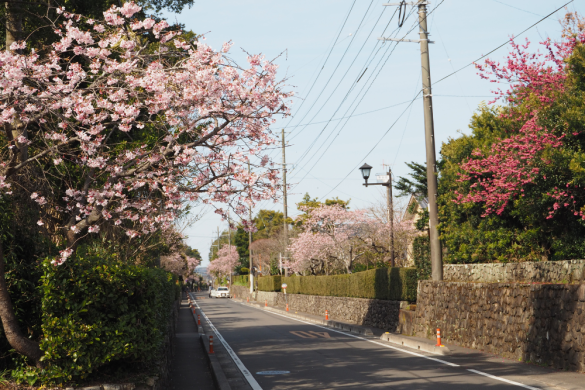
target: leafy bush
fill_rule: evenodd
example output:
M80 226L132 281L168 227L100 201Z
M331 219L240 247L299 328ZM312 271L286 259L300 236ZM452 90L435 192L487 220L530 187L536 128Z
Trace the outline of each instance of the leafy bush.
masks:
M432 270L430 254L430 246L429 239L428 235L423 235L415 238L413 242L413 254L415 266L417 270L418 278L420 280L425 280L430 279L432 274Z
M28 368L23 372L14 371L14 376L32 382L39 378L44 384L62 383L83 379L102 365L117 361L150 362L156 359L165 338L173 304L180 293L180 286L172 275L162 270L127 264L80 249L74 259L57 268L47 261L43 262L44 272L42 289L43 293L43 307L42 328L44 336L40 345L45 354L44 359L47 369Z
M247 275L241 275L237 276L233 276L232 279L232 285L243 286L249 286L249 276Z
M263 276L258 278L258 290L263 291L281 291L281 276L276 275L274 276ZM287 287L287 292L289 292L288 289Z
M346 297L392 300L405 300L411 302L416 302L417 286L417 270L413 268L380 268L351 274L324 276L308 276L282 277L282 283L287 283L287 293L294 294ZM261 277L259 281L259 290L266 291L281 291L274 288L274 282L269 282L270 278L278 277Z

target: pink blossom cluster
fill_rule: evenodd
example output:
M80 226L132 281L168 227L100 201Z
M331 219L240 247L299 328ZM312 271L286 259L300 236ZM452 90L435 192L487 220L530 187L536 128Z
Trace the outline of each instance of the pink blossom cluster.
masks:
M218 257L210 262L210 264L208 268L208 272L220 275L228 275L232 273L238 264L239 260L239 254L234 246L223 246L218 252Z
M223 52L217 52L199 41L195 45L183 39L178 31L167 31L168 24L150 19L139 20L132 16L142 8L131 1L119 8L114 6L104 14L104 20L98 21L69 13L60 7L58 20L50 21L59 39L46 54L19 52L27 46L21 41L9 50L0 52L0 123L7 126L19 125L20 136L13 138L7 130L9 153L3 153L0 163L0 192L9 189L11 180L28 164L45 160L53 163L51 176L61 176L69 187L62 194L36 193L32 195L39 205L66 215L69 221L61 228L77 236L85 232L98 233L100 224L110 221L132 238L171 227L186 202L215 203L219 214L227 213L221 205L229 203L236 213L244 215L250 203L276 196L279 178L264 150L276 141L269 128L276 114L288 115L287 100L291 95L276 78L277 66L258 55L249 55L247 68L240 68L223 56L231 44L224 45ZM108 142L114 138L129 140L145 131L153 135L149 143L128 147L121 153ZM66 180L70 170L77 170L84 179L80 182ZM262 162L249 174L247 164L254 155ZM159 44L155 52L145 36L153 32ZM25 147L32 153L25 162L18 158ZM72 252L62 251L61 259L66 259Z

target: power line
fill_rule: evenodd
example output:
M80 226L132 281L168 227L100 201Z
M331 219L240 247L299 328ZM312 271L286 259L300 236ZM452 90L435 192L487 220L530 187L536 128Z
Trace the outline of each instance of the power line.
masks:
M383 64L378 71L378 72L372 82L355 107L353 113L361 103L369 90L379 75L389 59L391 55L399 43L397 42L394 47L392 51L388 56ZM319 158L313 165L309 171L313 169L320 160L321 160L337 138L341 132L345 127L349 121L348 119L331 142L327 147L321 154ZM428 15L427 13L426 18L438 8L445 0L442 0ZM415 22L413 26L405 35L406 36L415 28L418 23ZM410 106L415 99L418 95L413 99L409 105ZM329 138L329 137L324 141L323 146ZM314 153L313 157L316 155ZM305 178L303 177L301 181Z
M493 53L499 49L507 45L513 39L520 36L527 31L534 27L554 14L575 0L570 0L570 1L561 6L524 30L512 38L508 40L491 51L466 65L451 73L435 82L435 85L444 80L448 78L466 68L474 64L478 61L484 58Z
M363 157L361 161L365 160L371 153L379 144L396 124L418 97L422 92L422 88L414 97L403 111L398 117L380 138L367 154ZM356 167L349 171L342 181L341 181L331 190L323 196L327 196L331 192L337 188L350 174L355 171L359 165L359 163ZM427 18L432 13L441 5L443 4L444 0L442 0L437 6L426 15ZM414 29L414 26L409 32Z
M313 82L305 98L301 103L298 109L300 111L306 99L310 94L317 81L323 70L341 34L354 7L357 0L354 0L350 8L336 38L334 43L331 48L317 76ZM294 116L292 116L287 125L288 127L294 118Z
M307 155L314 146L329 124L335 115L343 105L357 84L357 83L352 84L348 91L345 95L341 102L332 116L327 122L326 126L323 128L315 139L304 152L299 162ZM351 108L351 107L362 92L372 77L372 76L386 55L387 51L393 46L389 45L384 53L376 65L373 71L370 75L367 80L363 85L356 98L350 105L346 111L347 114ZM377 52L375 51L380 41L378 41L372 50L366 62L362 68L368 69L382 48L383 44L380 47ZM396 10L382 33L383 35L394 17L396 13ZM339 124L338 123L324 142L325 143L330 137L337 128ZM396 33L401 29L397 27L391 34ZM387 56L386 62L393 52L396 46L395 45L391 53ZM367 87L366 93L371 88L372 84L371 82L368 88ZM352 113L352 115L355 111L355 108ZM306 162L304 166L308 165ZM375 52L374 56L371 55ZM368 37L371 36L371 32Z
M352 37L341 58L334 69L326 83L312 105L299 122L302 122L312 110L315 106L326 89L341 64L353 42L362 24L366 17L369 12L370 8L374 1L372 0L360 22L356 31Z

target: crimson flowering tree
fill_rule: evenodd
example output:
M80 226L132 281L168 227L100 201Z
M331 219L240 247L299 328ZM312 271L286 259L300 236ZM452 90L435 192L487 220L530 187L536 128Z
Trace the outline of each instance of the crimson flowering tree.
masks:
M208 272L213 273L217 275L227 275L231 274L239 263L239 255L235 246L224 246L217 253L218 257L212 261L208 267Z
M262 150L276 141L269 129L275 115L288 113L286 100L290 95L276 79L277 66L259 55L248 55L248 66L241 68L226 57L231 45L227 42L219 52L199 41L187 41L179 31L170 30L167 22L133 17L141 9L134 2L105 11L103 20L95 20L58 9L58 19L46 21L56 35L56 42L49 47L33 49L26 41L16 42L0 55L0 121L4 130L0 138L0 196L9 196L16 187L36 202L42 215L36 224L65 247L52 264L60 265L68 258L81 238L105 230L122 230L130 239L169 229L188 203L214 203L217 213L225 214L227 205L242 215L253 202L275 196L279 176ZM19 332L4 280L2 251L0 246L0 312L8 340L15 349L41 365L41 350ZM258 168L248 174L247 163L251 161Z
M512 51L503 64L487 59L485 65L477 65L481 77L496 83L505 83L510 85L507 91L497 90L494 102L500 99L507 104L506 109L501 111L500 118L509 123L506 137L496 139L494 143L483 149L474 150L471 157L461 165L460 181L472 183L467 193L458 193L457 201L463 203L480 203L485 204L484 216L491 214L501 215L513 200L523 197L526 189L534 185L540 180L547 180L545 170L559 163L552 156L554 152L579 137L583 130L571 128L567 120L550 120L559 118L555 112L555 107L566 93L570 71L570 58L578 45L582 45L585 39L585 33L580 33L567 36L559 42L552 42L549 38L541 43L545 54L529 52L529 41L524 46L511 41ZM572 182L566 182L562 188L556 187L546 194L556 200L549 210L547 218L552 218L559 208L571 208L575 215L585 220L585 213L575 206L575 191L582 192L582 187Z

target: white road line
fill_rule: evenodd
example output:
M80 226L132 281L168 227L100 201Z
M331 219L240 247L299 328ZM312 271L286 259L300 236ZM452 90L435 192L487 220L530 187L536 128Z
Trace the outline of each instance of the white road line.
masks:
M311 325L358 339L365 341L391 349L393 349L408 354L423 358L454 367L460 367L460 365L439 359L431 357L396 347L372 340L337 330L294 318L281 314L257 308L251 305L246 305L240 302L239 304L279 316L296 321ZM517 386L532 390L542 390L539 388L533 387L503 378L472 369L468 369L468 371Z
M250 372L245 366L242 362L237 355L221 335L209 319L204 312L199 306L195 299L192 298L195 304L212 329L215 333L217 337L223 345L230 355L234 362L238 367L252 388L254 390L262 390L261 386L258 383Z
M513 381L499 377L492 375L476 370L472 369L468 369L468 371L481 375L497 380L504 382L521 387L532 390L542 390L539 388L537 388L522 384L518 382Z

